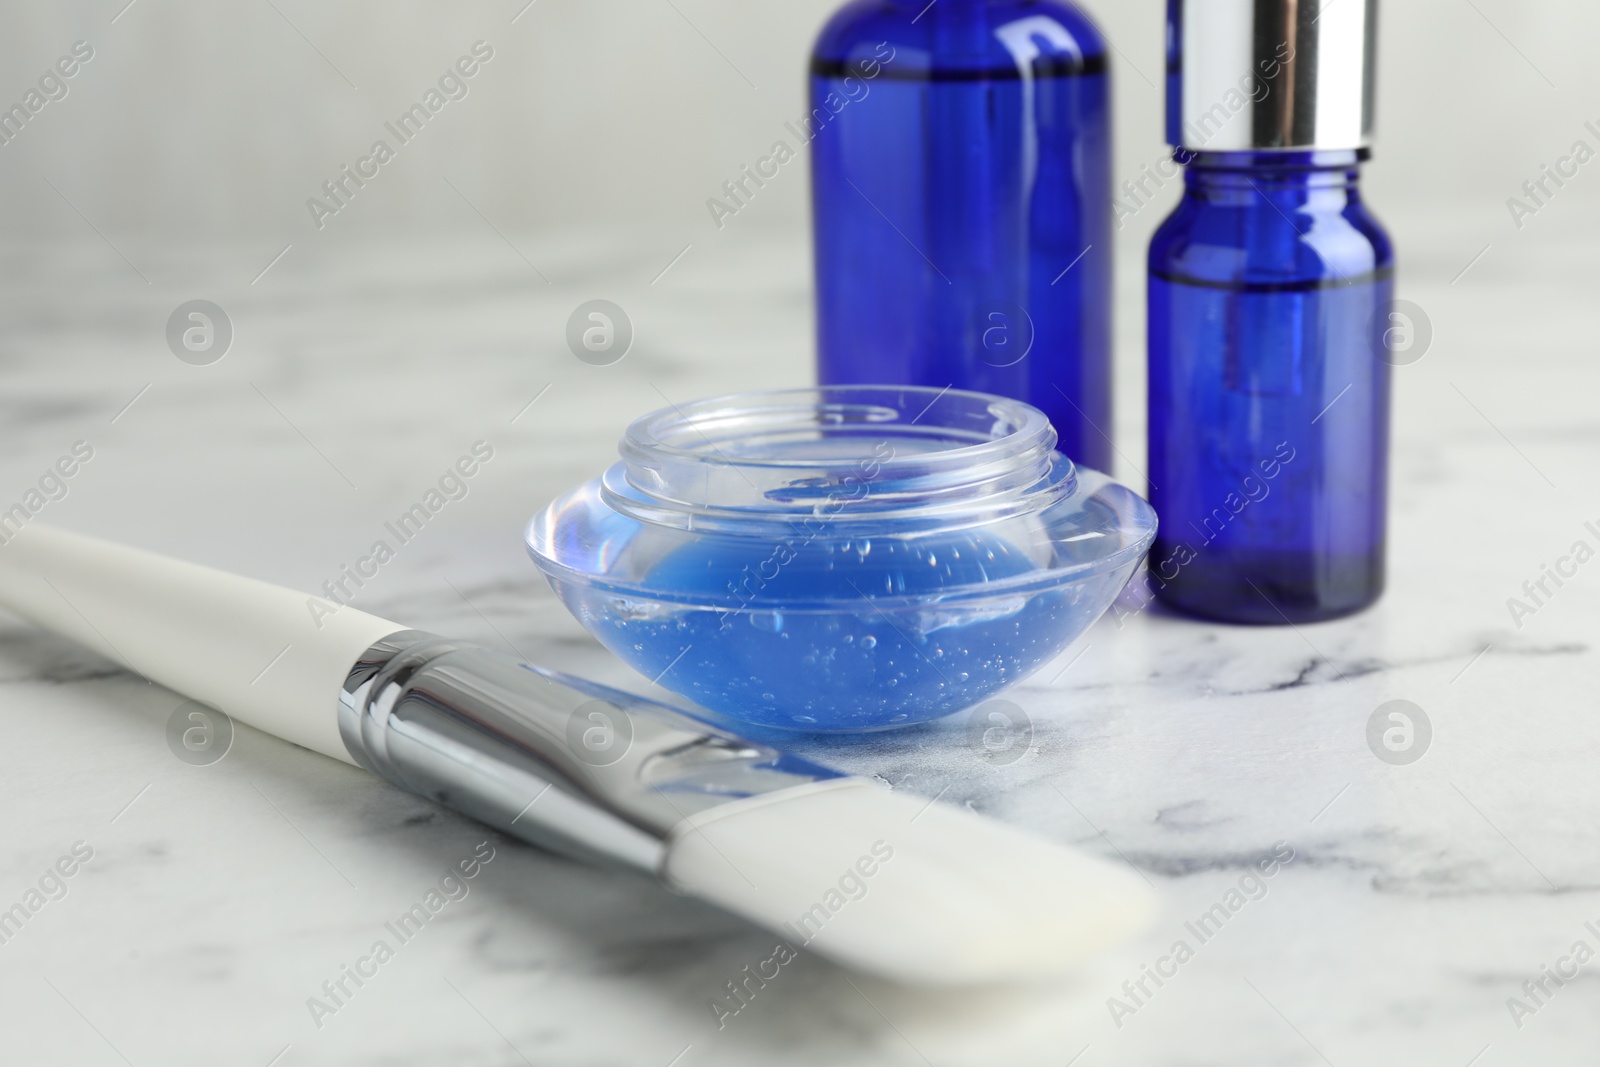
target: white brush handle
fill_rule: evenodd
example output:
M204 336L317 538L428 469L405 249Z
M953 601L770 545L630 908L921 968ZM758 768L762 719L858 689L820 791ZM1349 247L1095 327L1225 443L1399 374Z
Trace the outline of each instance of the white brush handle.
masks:
M353 664L371 645L405 627L347 607L339 607L288 589L34 523L0 546L0 604L45 628L78 641L155 682L229 714L257 728L326 755L353 763L338 729L339 692Z
M327 615L327 604L283 588L31 523L0 545L0 605L86 645L165 686L294 743L374 771L401 788L436 800L523 840L665 875L674 885L853 966L911 984L957 984L1039 977L1144 925L1154 897L1128 872L987 822L972 813L864 787L865 783L729 735L639 698L415 631L347 607ZM598 759L572 736L581 721L628 722L628 741L616 759Z

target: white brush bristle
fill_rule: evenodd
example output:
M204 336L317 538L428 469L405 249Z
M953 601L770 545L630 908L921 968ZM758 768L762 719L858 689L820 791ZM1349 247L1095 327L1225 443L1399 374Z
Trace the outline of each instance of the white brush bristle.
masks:
M811 949L849 967L907 984L943 986L1033 980L1060 974L1087 955L1143 930L1156 913L1157 895L1135 872L957 808L890 792L862 779L843 779L735 802L692 817L675 830L663 872L668 883L779 933L794 950Z

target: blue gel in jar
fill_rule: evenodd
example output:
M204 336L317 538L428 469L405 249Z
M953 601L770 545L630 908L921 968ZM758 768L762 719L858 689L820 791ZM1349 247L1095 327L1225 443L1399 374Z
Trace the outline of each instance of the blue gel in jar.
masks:
M644 675L707 709L744 722L804 731L859 731L897 727L957 712L1026 677L1065 649L1109 606L1145 553L1155 533L1155 514L1140 497L1099 472L1078 468L1054 449L1055 435L1043 413L1021 402L976 393L915 387L837 386L717 398L656 412L632 424L620 444L621 463L549 504L528 527L529 550L562 601L597 639Z

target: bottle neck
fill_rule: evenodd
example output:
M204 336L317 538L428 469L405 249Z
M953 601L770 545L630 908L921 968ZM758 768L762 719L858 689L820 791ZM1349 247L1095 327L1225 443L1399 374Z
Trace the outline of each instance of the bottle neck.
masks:
M1174 157L1185 166L1186 195L1208 202L1238 206L1266 199L1275 205L1285 201L1298 209L1307 206L1337 208L1359 201L1360 164L1368 158L1368 150L1195 152L1178 148Z

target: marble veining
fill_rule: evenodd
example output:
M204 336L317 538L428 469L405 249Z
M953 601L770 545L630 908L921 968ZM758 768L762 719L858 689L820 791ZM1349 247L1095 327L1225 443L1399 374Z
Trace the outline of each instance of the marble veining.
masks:
M47 868L81 841L94 857L0 947L0 1063L652 1066L657 1065L1295 1065L1591 1063L1600 1037L1600 963L1548 994L1536 1012L1514 1017L1507 1003L1600 924L1598 571L1580 573L1519 629L1504 602L1600 513L1592 407L1600 369L1591 359L1514 366L1497 345L1515 316L1494 304L1504 271L1488 262L1451 288L1448 272L1411 278L1406 296L1433 309L1439 340L1424 361L1398 370L1390 588L1377 609L1350 620L1295 629L1217 627L1172 617L1132 594L1059 659L988 707L895 734L791 740L795 751L1130 864L1163 893L1168 909L1148 935L1047 988L921 992L893 988L802 956L720 1028L707 1004L744 965L769 955L773 936L633 875L603 873L514 843L359 772L240 727L227 757L209 767L181 763L164 739L179 698L58 639L0 621L0 911L25 898ZM524 556L520 528L549 496L601 468L627 420L671 401L802 381L809 375L805 257L793 239L751 235L696 252L654 287L638 241L550 241L540 248L547 286L492 241L328 245L286 261L252 288L259 248L177 248L149 266L151 286L104 263L104 246L40 246L7 291L0 502L10 503L74 440L92 441L96 458L38 518L311 590L351 559L471 441L490 440L497 458L355 598L358 607L412 625L457 634L605 681L648 690L570 620ZM315 1020L306 1003L452 864L488 840L496 860L334 1014ZM564 349L564 320L578 302L603 294L625 306L639 328L636 349L614 367L587 367ZM220 364L194 368L171 357L161 333L171 307L199 295L223 304L237 328L234 348ZM1373 712L1400 698L1425 710L1433 735L1420 761L1389 763L1367 741ZM1575 294L1542 328L1593 338L1593 318ZM1128 393L1119 434L1137 485L1138 395ZM1520 239L1560 264L1578 253L1549 226ZM1228 919L1202 940L1191 927L1221 904ZM1251 874L1278 851L1293 854L1269 879ZM1521 386L1529 366L1564 385Z

